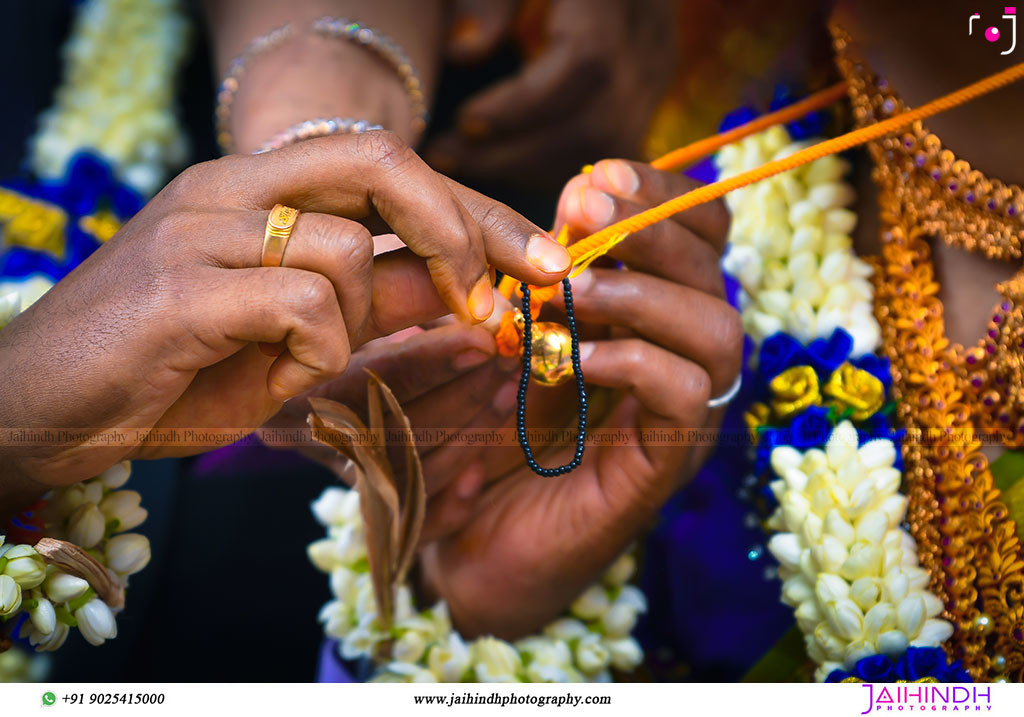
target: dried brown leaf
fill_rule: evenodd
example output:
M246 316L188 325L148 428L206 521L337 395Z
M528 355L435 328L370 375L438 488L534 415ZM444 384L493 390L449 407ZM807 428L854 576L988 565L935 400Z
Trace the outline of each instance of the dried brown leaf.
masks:
M384 452L367 443L371 433L352 410L326 398L309 399L313 412L309 417L314 429L326 428L317 440L334 447L351 459L357 468L356 489L359 493L373 587L381 622L386 628L391 626L398 546L400 505L393 474Z
M371 389L375 384L383 396L390 410L400 420L405 451L407 473L400 510L400 527L395 569L396 584L403 582L415 556L425 517L426 501L426 490L422 467L410 421L391 390L376 373L369 369L365 369L370 376L370 394L375 392Z
M123 587L106 568L84 549L70 542L51 538L41 538L34 547L47 564L56 566L68 574L86 580L99 597L115 612L125 607L125 592Z

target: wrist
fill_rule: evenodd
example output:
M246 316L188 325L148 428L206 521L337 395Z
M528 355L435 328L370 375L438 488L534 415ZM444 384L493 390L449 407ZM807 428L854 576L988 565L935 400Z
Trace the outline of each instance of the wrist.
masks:
M343 116L382 125L410 143L416 139L413 129L414 112L400 78L393 70L367 50L352 43L308 34L301 34L278 47L268 51L266 57L254 56L233 104L232 125L236 151L246 153L257 150L263 143L287 127L319 117Z

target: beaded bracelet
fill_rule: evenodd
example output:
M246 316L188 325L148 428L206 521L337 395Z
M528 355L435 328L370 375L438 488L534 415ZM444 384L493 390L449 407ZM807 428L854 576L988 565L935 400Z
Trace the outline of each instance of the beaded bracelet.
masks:
M412 130L417 135L425 129L429 117L422 89L422 84L407 55L395 41L372 28L340 18L323 17L315 21L311 29L314 34L326 37L347 39L372 51L394 68L402 82L413 110ZM249 61L258 54L279 46L295 35L295 28L289 23L252 40L239 56L233 59L218 90L215 114L217 142L225 154L234 153L234 138L231 130L232 110L241 81L247 70Z
M313 22L312 29L315 34L331 38L343 38L365 47L375 53L395 70L402 82L414 114L411 126L413 133L417 135L426 129L429 117L426 101L422 89L422 82L410 59L398 43L375 29L356 22L340 18L323 17Z
M261 154L290 145L303 140L338 134L358 134L370 131L383 130L382 126L378 124L371 124L364 120L357 120L353 118L345 118L335 117L330 119L324 118L319 118L302 122L291 126L275 135L264 143L252 154Z

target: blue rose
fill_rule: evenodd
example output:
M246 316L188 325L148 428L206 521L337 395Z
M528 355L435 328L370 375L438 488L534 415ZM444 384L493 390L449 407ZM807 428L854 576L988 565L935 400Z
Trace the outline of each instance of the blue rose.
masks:
M720 123L719 128L719 132L725 132L736 127L746 124L759 116L759 112L750 107L741 107L727 114Z
M914 681L927 677L936 677L947 670L946 653L940 648L927 648L909 647L907 651L895 665L896 679Z
M811 365L815 368L822 380L826 381L837 368L846 361L853 346L852 337L843 329L837 328L829 339L816 339L807 348Z
M873 655L861 659L855 666L854 675L858 678L866 682L892 682L895 678L895 673L893 664L888 657L881 655Z
M827 111L820 110L810 113L799 119L786 124L786 128L793 140L798 141L819 136L823 134L825 126L830 119L830 115ZM771 111L776 111L806 97L806 93L780 83L774 89L770 107Z
M802 344L791 336L783 332L779 332L767 338L762 344L759 356L759 370L764 378L765 383L792 366L806 364L810 360Z
M795 448L803 450L824 445L827 441L833 427L828 419L828 409L821 406L810 406L795 418L791 424L792 438L792 444Z

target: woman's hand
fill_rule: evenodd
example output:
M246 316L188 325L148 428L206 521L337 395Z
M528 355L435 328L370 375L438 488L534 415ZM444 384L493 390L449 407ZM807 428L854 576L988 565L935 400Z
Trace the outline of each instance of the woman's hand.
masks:
M592 430L615 429L625 440L589 446L581 468L562 478L540 478L525 467L517 448L490 450L476 469L489 481L501 475L471 510L443 494L430 509L453 514L445 536L422 549L423 578L427 591L448 601L456 621L468 634L493 633L507 637L521 636L553 619L646 527L660 506L691 474L696 447L677 441L660 442L649 431L700 428L717 420L707 408L708 398L726 392L740 369L743 336L738 314L726 303L718 261L728 226L723 207L707 205L650 228L621 243L611 254L629 269L591 268L574 283L575 310L587 339L581 346L582 369L591 389ZM693 187L693 182L679 175L657 172L642 164L613 160L598 163L592 173L572 179L563 193L558 214L577 238ZM528 426L561 427L572 425L575 400L571 387L558 389L530 388ZM537 453L541 465L562 465L571 456L572 445ZM438 451L456 452L464 447L451 446Z
M475 179L558 181L595 156L640 156L652 117L677 68L679 23L677 1L660 0L638 3L627 0L551 0L544 25L541 51L526 61L518 74L494 84L467 100L458 115L458 131L437 138L427 148L427 159L441 171ZM509 33L519 0L461 0L455 3L448 53L456 61L470 62L486 56Z
M151 433L160 428L251 429L260 425L289 398L338 376L347 366L352 349L367 341L451 312L473 323L487 318L494 308L489 265L535 282L550 283L567 273L569 256L543 232L512 211L434 173L408 147L388 132L324 138L260 156L234 156L196 166L179 176L103 247L0 333L0 425L9 428L73 430L81 435L42 446L3 447L0 456L1 490L18 495L91 477L122 458L195 453L220 441L215 437L194 445L166 445ZM268 210L277 202L302 209L280 267L259 266ZM374 258L370 227L385 223L408 247Z

